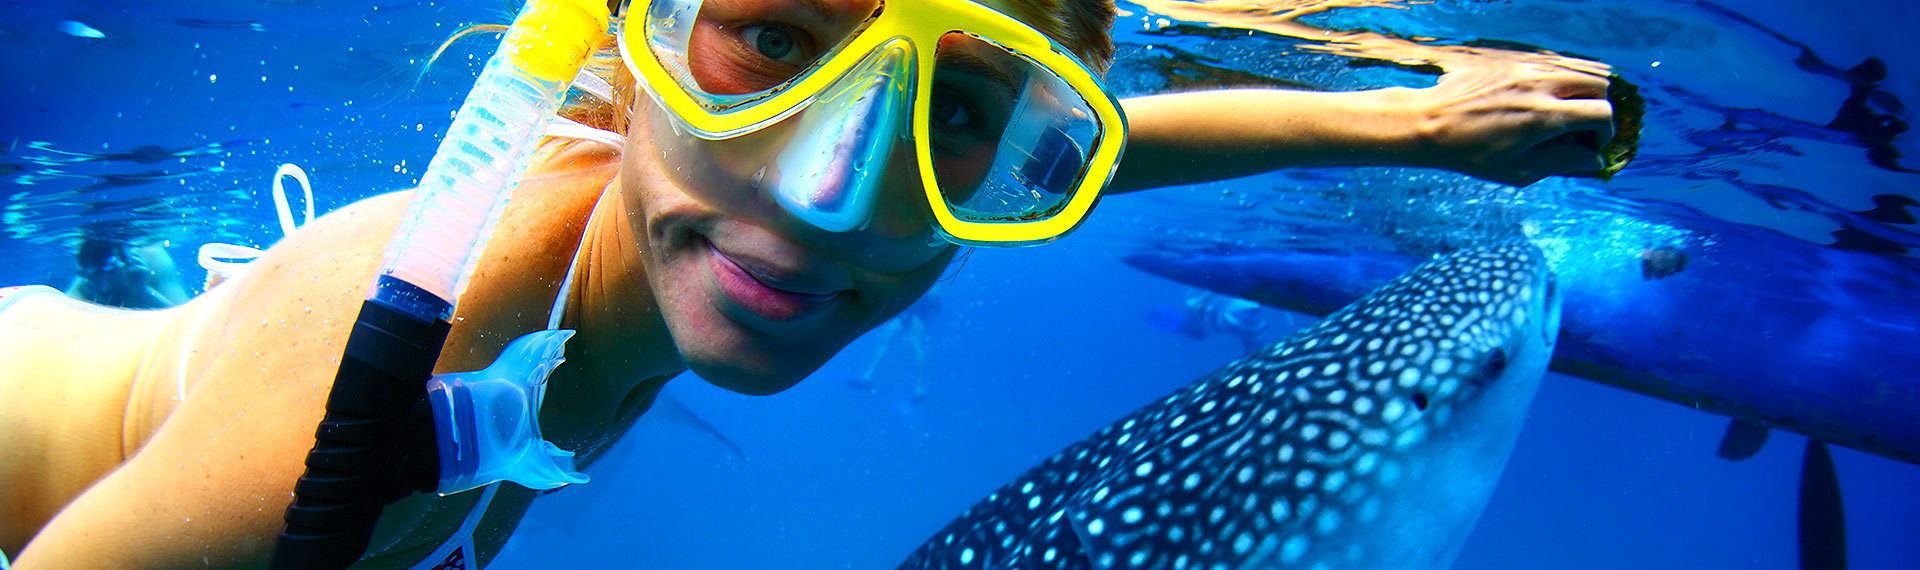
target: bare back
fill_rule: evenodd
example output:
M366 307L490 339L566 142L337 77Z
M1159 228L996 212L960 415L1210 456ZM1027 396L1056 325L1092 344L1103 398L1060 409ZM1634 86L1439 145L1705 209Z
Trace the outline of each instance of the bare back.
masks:
M0 495L0 511L31 528L0 527L0 548L34 537L16 564L23 570L38 568L217 566L263 567L313 438L348 332L409 194L402 192L369 198L322 217L271 248L243 274L187 305L170 310L136 313L48 302L0 318L0 342L22 334L37 340L0 357L0 388L10 395L7 419L0 435L29 434L31 443L1 446L0 489L33 489L32 502ZM438 369L469 370L484 367L511 338L542 328L562 277L580 242L588 217L617 167L613 151L593 145L549 143L511 203L464 300ZM405 500L381 520L386 553L365 566L408 566L452 532L472 501L470 496ZM532 497L525 493L503 493L480 532L482 551L496 549ZM600 423L589 433L549 430L552 440L607 441L625 429L631 418ZM638 377L598 389L555 390L548 406L579 407L566 394L605 399L605 392L633 391ZM15 327L8 319L59 323L57 334ZM38 450L50 459L22 462L19 450ZM70 482L66 489L34 484L48 479ZM49 504L66 506L49 522Z

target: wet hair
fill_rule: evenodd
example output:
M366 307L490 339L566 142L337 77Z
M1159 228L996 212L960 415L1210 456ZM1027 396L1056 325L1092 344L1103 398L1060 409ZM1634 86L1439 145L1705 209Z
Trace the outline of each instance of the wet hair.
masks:
M1114 0L1006 0L1018 18L1051 38L1069 51L1096 74L1104 74L1110 65L1114 54L1111 31L1116 14ZM636 81L620 57L616 38L620 25L617 16L584 68L612 86L614 101L601 101L594 97L571 96L560 112L563 116L586 125L620 133L627 132L627 112L641 96Z
M1111 63L1115 49L1111 39L1111 31L1116 15L1116 9L1112 0L1009 0L1018 18L1039 30L1070 50L1086 65L1097 73L1104 74Z

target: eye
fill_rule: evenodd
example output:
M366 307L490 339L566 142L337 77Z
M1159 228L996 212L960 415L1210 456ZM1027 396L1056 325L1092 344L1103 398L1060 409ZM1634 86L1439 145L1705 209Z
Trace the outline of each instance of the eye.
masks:
M738 23L723 21L703 21L693 31L687 51L687 69L696 87L705 93L732 95L752 93L769 89L800 74L818 55L813 38L805 28L779 22L753 21Z
M1496 348L1492 350L1483 362L1476 382L1483 384L1496 378L1503 373L1508 364L1508 357L1504 350Z
M929 117L933 126L951 128L963 127L974 119L974 114L965 104L960 101L961 96L947 89L943 89L932 98Z
M791 26L780 24L755 24L742 27L741 38L760 55L777 62L795 66L805 65L811 61L810 49L803 33Z

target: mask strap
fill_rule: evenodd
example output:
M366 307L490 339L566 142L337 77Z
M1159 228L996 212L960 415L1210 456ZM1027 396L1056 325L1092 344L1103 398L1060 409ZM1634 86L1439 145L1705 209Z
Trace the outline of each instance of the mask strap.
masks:
M624 136L618 133L593 127L556 115L546 128L544 135L550 137L576 139L597 142L611 146L617 149L624 148Z

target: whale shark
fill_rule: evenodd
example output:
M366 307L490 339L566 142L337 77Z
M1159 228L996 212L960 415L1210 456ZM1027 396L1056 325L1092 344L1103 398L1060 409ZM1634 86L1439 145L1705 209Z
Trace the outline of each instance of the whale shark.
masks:
M1657 280L1644 280L1641 267L1583 249L1556 267L1568 309L1551 370L1643 394L1768 429L1782 429L1903 462L1920 463L1920 383L1912 382L1920 355L1920 294L1920 260L1818 247L1736 224L1700 222L1695 229L1712 234L1717 244L1675 275ZM1417 263L1403 254L1360 251L1327 252L1251 248L1221 244L1185 251L1165 249L1137 252L1122 259L1132 267L1195 287L1297 313L1322 316Z
M1062 450L967 510L914 551L899 568L1314 568L1448 568L1492 495L1551 356L1561 313L1556 281L1538 249L1520 240L1462 250L1436 257L1287 339L1219 369Z

